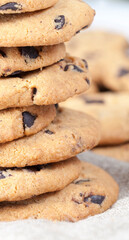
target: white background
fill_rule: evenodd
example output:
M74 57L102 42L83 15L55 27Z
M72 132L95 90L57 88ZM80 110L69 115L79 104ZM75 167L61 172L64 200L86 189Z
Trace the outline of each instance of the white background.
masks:
M96 10L96 15L93 23L90 29L97 28L106 30L110 30L114 32L122 33L123 34L129 39L129 1L120 0L122 1L116 0L86 0L86 1L90 6Z

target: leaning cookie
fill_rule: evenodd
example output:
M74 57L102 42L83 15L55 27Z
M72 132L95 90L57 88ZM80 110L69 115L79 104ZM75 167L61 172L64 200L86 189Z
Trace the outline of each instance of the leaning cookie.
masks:
M0 167L22 167L40 164L44 164L48 163L61 161L72 157L85 150L90 149L97 145L100 138L100 126L98 122L93 118L83 113L69 110L70 109L61 108L63 109L58 109L57 115L53 122L49 126L38 133L34 135L27 137L22 138L5 144L0 145Z
M18 73L30 71L45 67L53 64L64 58L66 54L64 44L60 44L59 45L49 46L33 47L29 47L9 48L0 48L0 77L5 77L9 75L16 76Z
M91 31L87 33L82 33L74 38L66 44L66 48L69 53L72 54L74 53L75 55L88 60L89 68L93 80L103 92L104 89L108 90L117 91L129 91L129 63L128 48L129 44L125 37L121 35L115 34L109 32Z
M34 46L53 45L68 41L73 36L80 30L86 27L86 28L92 23L95 13L95 12L90 6L83 2L78 0L59 0L53 7L43 10L31 13L20 14L10 15L0 15L0 47L13 47Z
M14 2L9 2L9 0L1 0L0 3L0 14L11 14L16 13L29 12L33 12L39 10L48 8L54 5L58 0L35 0L37 1L33 0L17 0Z
M129 162L129 143L124 143L124 144L112 146L107 146L95 148L93 150L94 153L105 156L108 156L122 161Z
M41 70L34 71L34 72L13 77L4 78L0 78L0 109L5 109L11 107L19 107L35 105L44 105L55 104L65 100L68 98L85 91L89 88L90 84L90 77L86 61L82 60L78 58L67 56L66 58L53 65L52 65Z
M126 93L97 93L89 96L86 94L81 95L77 97L70 99L69 99L65 102L60 104L61 106L70 108L71 109L78 110L87 113L91 115L100 121L101 130L101 138L99 144L100 145L113 145L123 143L129 141L129 123L128 125L129 117L129 95Z
M47 192L51 192L63 189L65 186L69 184L74 180L79 177L80 171L80 162L75 156L74 158L63 161L59 163L56 163L44 165L38 165L31 167L22 168L4 169L0 168L0 188L1 192L0 197L0 202L3 201L17 201L27 199L35 195L39 195Z
M82 167L81 174L78 180L75 181L60 191L53 193L44 194L25 201L21 201L8 204L7 202L0 204L0 221L11 221L20 219L35 218L35 219L42 218L51 220L66 221L70 221L74 222L96 214L100 214L110 208L116 201L118 197L118 192L119 190L118 185L112 177L106 172L100 168L88 163L82 163Z
M0 111L0 143L4 143L24 136L28 136L34 134L38 132L49 125L54 119L56 115L56 110L54 105L51 105L47 106L35 106L19 108L14 108Z

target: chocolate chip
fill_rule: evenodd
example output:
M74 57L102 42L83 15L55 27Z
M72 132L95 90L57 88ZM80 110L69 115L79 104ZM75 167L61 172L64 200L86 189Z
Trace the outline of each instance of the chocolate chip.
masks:
M88 25L85 26L81 28L81 29L76 32L76 34L80 33L80 31L85 29L88 28Z
M58 109L59 108L59 104L57 104L59 103L55 104L55 108Z
M32 91L32 102L34 100L34 96L35 96L37 92L37 88L33 88Z
M122 77L128 74L129 74L129 69L121 68L119 71L117 76L120 77Z
M88 179L82 179L75 181L74 184L79 184L87 182L90 182L92 180Z
M53 132L48 129L49 130L45 130L45 133L51 135L55 133Z
M88 25L87 25L83 27L82 30L86 29L90 26Z
M34 47L19 47L20 54L25 57L28 58L29 57L31 59L36 59L39 55L39 54L38 50Z
M30 129L31 125L32 127L36 118L36 115L32 115L32 114L26 111L22 113L23 119L23 123L24 131L26 127L29 127Z
M88 85L90 85L90 81L87 77L85 80L86 81Z
M73 64L69 64L65 66L64 71L73 70L71 71L76 71L81 73L84 72L81 68Z
M96 195L91 195L87 197L84 197L84 202L93 202L91 203L102 205L100 204L104 201L105 197L106 196Z
M88 70L88 64L86 60L84 59L81 60L84 62L86 70L87 68Z
M28 171L31 172L41 171L40 170L45 168L46 168L47 163L46 165L38 165L24 168Z
M58 17L54 19L55 25L55 29L59 30L62 29L65 24L65 16L63 15L59 15Z
M98 104L104 104L104 100L100 99L85 99L85 102L89 104L95 104L93 103Z
M17 3L18 2L10 2L5 4L1 6L0 5L0 10L14 10L14 11L18 10L22 10L22 5Z
M2 55L2 57L7 57L5 53L1 50L0 51L0 55Z
M17 71L16 71L9 75L10 76L15 76L15 77L24 72L20 70L19 70Z
M0 179L2 179L6 178L3 174L2 170L1 172L0 170Z

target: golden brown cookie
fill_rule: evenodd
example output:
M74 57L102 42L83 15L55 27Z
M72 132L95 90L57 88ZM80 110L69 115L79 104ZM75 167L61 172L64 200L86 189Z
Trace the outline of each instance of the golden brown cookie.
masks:
M28 73L13 77L4 78L0 78L0 109L5 109L11 107L18 107L36 105L44 105L55 104L65 100L68 98L85 91L89 88L90 84L90 79L89 72L87 68L86 62L78 58L67 56L66 58L51 66L41 69L43 70L38 70L31 73Z
M107 146L95 148L94 147L93 152L97 154L111 157L122 161L129 162L129 143L124 143L124 144L112 146Z
M34 106L19 108L14 108L0 111L0 143L4 143L25 136L33 135L49 125L54 119L56 115L56 109L54 105L51 105L47 106Z
M0 203L0 221L11 221L20 219L35 218L35 219L39 218L43 218L51 220L70 221L74 222L96 214L99 214L105 211L113 205L116 201L118 197L118 185L115 181L110 175L100 168L88 163L82 163L82 170L79 179L75 181L66 187L62 190L58 192L45 194L37 197L33 197L33 198L29 200L16 202L12 203Z
M88 27L92 23L95 13L95 12L89 5L82 1L78 0L59 0L54 6L45 10L38 11L31 13L27 13L8 15L0 15L0 47L13 47L34 46L53 45L68 41L80 30Z
M18 74L18 73L30 71L45 67L53 64L64 58L66 54L64 44L58 44L60 45L49 46L33 47L5 48L0 48L0 77L5 77L9 75L14 76Z
M0 14L10 14L26 12L31 12L43 9L45 9L54 5L58 0L16 0L13 2L8 1L10 0L1 0L0 3Z
M94 31L90 31L86 33L82 33L71 40L71 41L67 43L66 47L67 51L71 54L75 54L75 55L85 59L86 58L88 62L89 67L92 77L93 81L98 87L102 91L106 90L121 91L129 91L129 57L127 53L127 48L128 50L129 45L128 41L122 35L115 34L108 32Z
M99 144L100 145L113 145L123 143L129 141L129 94L125 93L97 93L89 96L86 94L81 95L77 97L70 99L63 103L61 103L61 106L67 107L71 109L78 110L87 113L91 115L100 121L101 129L100 127L101 134L101 138Z
M85 150L90 149L97 145L100 137L100 127L98 122L93 118L83 113L69 110L67 109L58 109L57 115L55 119L49 126L38 133L32 136L26 137L4 144L0 145L0 167L22 167L40 164L44 164L54 162L56 162L70 158L81 152Z
M0 202L3 201L17 201L27 199L34 196L42 194L47 192L51 192L63 189L63 188L69 184L74 180L79 177L80 171L81 170L80 166L80 162L75 156L74 158L59 162L60 163L55 163L44 165L37 165L32 167L20 168L15 168L11 169L7 168L3 169L4 168L0 168L0 188L1 192L0 197Z

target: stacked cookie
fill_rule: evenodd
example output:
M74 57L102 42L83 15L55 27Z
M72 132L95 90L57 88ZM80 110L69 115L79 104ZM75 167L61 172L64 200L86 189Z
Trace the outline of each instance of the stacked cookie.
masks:
M129 46L128 42L124 37L120 35L107 32L93 31L87 33L82 33L80 38L76 37L69 43L67 43L67 48L72 55L73 51L77 56L86 57L88 60L89 66L93 81L92 92L90 91L87 97L87 93L73 99L71 99L64 103L63 106L72 108L70 109L80 110L89 114L95 117L100 120L101 126L101 138L99 143L99 147L93 149L94 152L100 154L109 156L120 160L129 161L129 129L128 125L129 115L129 96L128 92L129 88L129 69L128 46Z
M108 208L116 201L118 193L118 187L115 181L107 174L104 171L86 163L81 163L75 156L84 150L93 148L99 142L99 124L95 119L83 113L78 112L58 107L58 103L68 98L85 91L89 88L90 78L86 61L66 55L64 42L68 40L80 30L90 25L94 16L94 11L86 4L77 0L64 0L38 1L38 5L35 1L18 0L17 2L9 2L2 0L0 6L0 78L0 129L1 133L0 138L0 188L1 192L0 199L0 220L14 220L28 218L42 218L73 221L78 220L87 216L102 212ZM106 178L108 183L103 184L103 178Z

